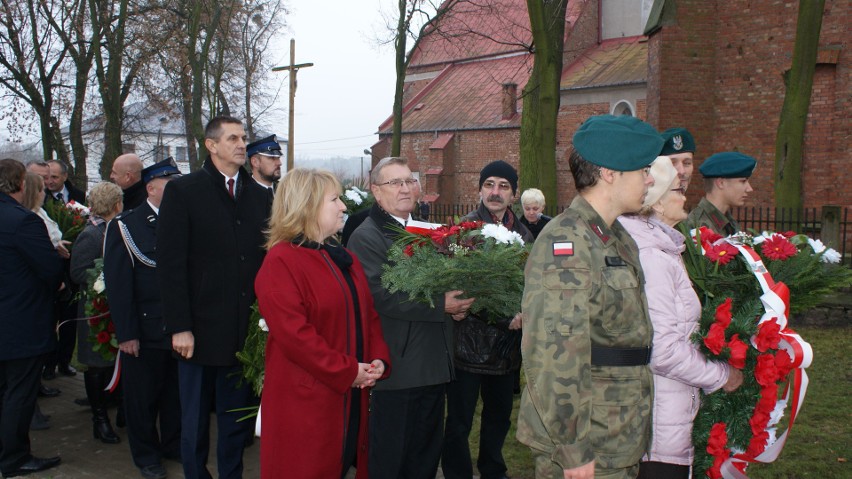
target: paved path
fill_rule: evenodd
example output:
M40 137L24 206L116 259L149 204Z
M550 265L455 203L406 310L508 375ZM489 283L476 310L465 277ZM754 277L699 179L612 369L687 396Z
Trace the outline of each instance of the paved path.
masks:
M142 478L141 474L132 462L125 429L115 428L122 440L120 444L112 445L93 439L90 409L76 405L73 399L85 397L82 373L74 377L61 377L43 383L54 388L59 388L62 392L60 396L53 398L42 398L38 400L43 413L51 415L50 429L42 431L31 431L30 435L33 454L40 457L59 455L63 458L61 465L50 470L23 477L64 479L89 478ZM244 478L260 478L259 457L259 439L246 450L244 456ZM184 478L180 463L167 460L163 464L167 469L170 479ZM212 420L211 451L208 468L216 477L215 452L215 419ZM115 409L111 409L110 414L114 426Z

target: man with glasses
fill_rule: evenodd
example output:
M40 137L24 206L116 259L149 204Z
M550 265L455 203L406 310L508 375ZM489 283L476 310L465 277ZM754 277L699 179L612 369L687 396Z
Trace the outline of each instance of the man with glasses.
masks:
M349 238L348 246L361 262L368 278L376 310L380 316L385 340L390 350L393 371L390 377L377 383L371 394L369 434L369 478L374 479L434 479L441 454L446 384L453 378L452 345L452 319L462 320L474 299L458 299L463 291L450 291L434 298L434 307L413 300L403 292L391 293L381 285L382 266L388 263L388 252L400 229L410 220L419 191L418 181L402 158L389 157L381 160L371 171L371 190L376 200L368 216Z
M514 373L520 366L521 312L510 318L489 318L486 312L470 315L455 324L455 340L454 357L456 379L447 386L447 419L442 457L442 470L446 479L470 479L473 475L472 461L468 441L478 400L481 394L482 405L479 450L476 464L481 479L506 479L507 468L502 453L502 448L510 426L514 392ZM464 221L476 221L491 224L500 224L521 235L526 243L531 244L535 239L510 208L516 198L519 174L511 164L498 160L490 163L481 170L479 182L480 206L465 217Z
M574 135L569 164L578 193L569 208L549 222L535 241L526 266L522 308L524 316L523 365L527 382L521 398L517 438L533 450L536 478L583 479L636 477L642 455L649 449L653 382L649 364L653 333L644 292L644 278L636 244L617 219L620 214L639 211L653 181L648 168L663 148L663 139L651 125L630 116L601 115L588 118Z

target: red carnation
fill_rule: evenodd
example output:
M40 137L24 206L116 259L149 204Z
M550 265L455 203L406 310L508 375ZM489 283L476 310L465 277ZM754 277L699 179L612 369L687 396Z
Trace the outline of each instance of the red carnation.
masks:
M766 411L755 409L753 415L749 421L751 428L753 434L756 434L765 429L770 419L770 414Z
M777 318L762 322L759 326L757 335L755 337L755 344L758 351L765 352L769 349L777 349L781 338L780 335L780 327L777 322Z
M781 380L785 378L793 368L792 359L786 351L782 349L777 351L774 357L775 359L775 363L778 374L778 380Z
M720 354L725 343L725 327L719 323L713 323L710 328L703 342L710 351L716 355Z
M720 470L721 466L727 458L722 456L717 456L714 460L713 466L706 472L707 476L711 479L722 479L722 475Z
M404 249L404 254L409 257L412 257L414 253L414 249L412 244L408 244Z
M773 235L762 243L762 253L768 258L774 260L785 260L794 255L799 251L796 248L788 239L781 235Z
M783 232L781 233L784 237L789 238L796 236L796 232L791 230L789 231Z
M732 317L731 309L732 307L732 300L729 296L727 299L716 308L715 317L715 321L723 326L723 328L727 328L731 321Z
M774 355L770 354L759 354L757 360L755 367L754 375L758 383L762 386L768 386L775 383L778 377L778 373Z
M730 351L730 356L727 362L737 369L743 369L745 365L746 354L749 347L741 340L740 341L738 334L734 334L728 344Z
M755 457L761 453L765 450L766 446L769 436L767 431L763 430L758 433L755 433L751 440L746 452L747 455L751 457Z
M777 383L771 383L773 384L761 387L760 398L756 406L756 409L767 412L771 412L776 407L778 392L778 387Z
M714 456L723 456L727 457L728 453L725 446L726 446L728 440L726 430L726 423L722 422L718 422L713 425L710 431L710 435L708 440L707 451L710 454Z
M99 344L109 343L111 339L111 336L109 332L106 331L102 331L97 334L96 339Z
M738 252L736 247L726 242L724 242L717 245L710 246L710 248L706 250L706 255L710 261L715 262L721 265L725 265L735 258Z
M467 221L463 222L458 225L461 229L466 230L470 230L479 228L481 226L481 222L473 221Z

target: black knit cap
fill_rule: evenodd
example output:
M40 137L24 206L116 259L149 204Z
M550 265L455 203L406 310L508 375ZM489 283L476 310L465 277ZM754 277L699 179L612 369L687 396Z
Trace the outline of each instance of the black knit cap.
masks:
M497 160L488 164L481 170L479 182L479 188L481 189L483 184L487 178L492 177L504 178L510 183L514 194L516 192L518 184L518 174L516 169L507 162L501 160Z

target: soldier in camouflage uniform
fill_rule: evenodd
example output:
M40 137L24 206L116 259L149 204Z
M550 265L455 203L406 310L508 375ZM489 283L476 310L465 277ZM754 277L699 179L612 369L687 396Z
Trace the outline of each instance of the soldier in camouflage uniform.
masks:
M756 159L738 152L721 152L708 157L698 169L704 177L705 198L701 200L696 208L691 211L686 222L690 229L706 226L718 234L725 236L734 234L740 230L739 225L730 213L731 207L739 207L743 205L748 194L753 191L749 183L749 179L756 165Z
M648 165L658 156L664 141L650 125L632 117L604 115L588 119L576 132L569 162L578 192L570 207L548 224L535 242L526 266L523 303L524 333L522 344L523 365L527 381L522 397L516 438L531 448L535 458L536 478L634 478L649 439L653 381L648 367L652 334L643 287L644 280L635 243L616 219L619 214L638 211L653 180L648 173Z

